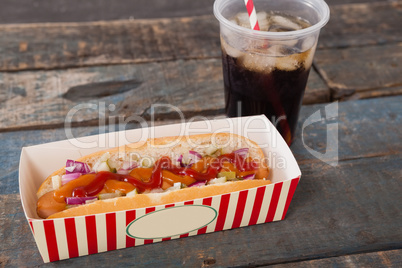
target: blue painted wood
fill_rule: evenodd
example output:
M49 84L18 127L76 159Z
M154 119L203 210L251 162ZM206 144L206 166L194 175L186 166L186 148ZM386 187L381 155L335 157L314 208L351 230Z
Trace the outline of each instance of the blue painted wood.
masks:
M104 267L112 265L131 265L135 259L135 264L141 267L149 265L153 267L185 265L193 267L213 262L218 266L250 265L255 266L325 258L359 253L399 249L402 243L401 220L400 208L401 204L399 179L402 154L378 157L362 158L354 160L342 161L338 167L333 168L317 162L301 165L303 176L290 206L286 219L280 222L270 223L164 242L160 243L87 256L63 261L59 264L72 265L93 265ZM41 264L41 259L36 248L27 223L24 218L20 205L18 195L0 195L0 209L5 212L1 223L0 238L4 243L4 248L0 250L0 261L9 265L19 266L23 265L32 266ZM20 258L27 254L31 258Z
M113 265L130 265L134 263L140 267L150 265L154 267L186 265L190 267L214 264L218 266L253 265L264 265L303 261L370 252L399 249L402 245L402 217L400 210L402 203L401 194L401 177L402 149L399 142L401 138L401 97L395 97L339 103L340 160L337 166L333 167L308 154L300 140L296 140L292 148L299 162L303 175L284 221L220 232L150 245L126 249L63 261L59 264L72 265L94 265L102 267ZM25 131L0 134L0 141L6 153L11 158L2 158L9 170L1 170L6 175L0 181L11 184L7 187L2 186L0 197L0 241L0 263L7 266L40 265L41 260L22 212L18 194L10 194L2 191L16 192L17 171L14 163L18 161L18 152L21 146L62 139L65 135L63 129L50 130ZM326 141L326 129L322 122L310 126L306 135L311 138L308 144L318 151ZM300 124L309 116L319 110L324 109L326 105L303 106ZM76 128L78 136L96 133L96 128ZM399 257L391 260L393 264L401 261ZM31 256L26 259L19 256ZM342 263L343 258L335 263Z
M304 123L307 118L318 111L323 112L328 104L311 105L302 107L297 133L297 137L291 148L299 163L320 162L316 157L309 153L308 148L324 154L327 144L326 137L328 124L337 123L339 132L339 150L338 159L343 160L402 153L402 150L402 108L402 96L364 100L353 102L340 102L338 108L338 117L333 120L317 122L302 129ZM22 147L66 139L65 129L34 130L0 133L0 146L3 152L0 156L0 173L4 177L0 182L0 194L13 193L17 193L17 183L14 176L18 167L20 152ZM112 125L103 130L96 127L80 127L72 129L74 137L79 137L117 130L116 126ZM140 126L135 124L128 124L125 129L132 129Z

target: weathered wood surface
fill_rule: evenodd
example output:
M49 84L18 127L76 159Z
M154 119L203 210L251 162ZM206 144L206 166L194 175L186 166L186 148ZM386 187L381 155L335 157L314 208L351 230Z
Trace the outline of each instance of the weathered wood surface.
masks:
M112 259L122 265L130 265L134 259L139 267L150 265L157 267L168 265L184 265L191 267L213 264L220 266L279 264L304 260L315 260L317 264L336 263L344 263L347 257L339 259L333 258L343 255L397 249L402 246L402 235L399 231L402 227L402 216L400 209L402 202L400 195L402 172L400 168L402 157L401 131L402 127L401 106L402 96L386 98L339 103L339 116L336 120L339 124L339 166L333 167L309 155L299 136L291 147L299 163L303 174L301 182L297 189L285 221L221 232L151 245L115 251L64 261L56 264L107 266ZM6 145L0 160L6 168L2 173L0 192L0 240L5 242L0 245L0 264L7 266L28 266L41 264L41 259L35 245L27 223L24 218L17 191L17 166L20 150L22 146L62 139L66 136L63 129L41 130L0 133L0 142ZM326 122L318 122L305 129L305 144L318 151L322 150L326 143ZM327 105L321 104L302 107L300 126L307 117L319 110L324 110ZM98 128L74 128L74 133L78 136L97 133ZM401 260L394 255L390 260L391 265ZM359 255L355 261L371 259ZM231 247L231 253L227 255L227 247ZM26 259L19 256L31 256ZM322 260L315 259L330 258Z
M299 164L306 164L318 161L307 149L308 148L324 154L330 145L327 139L328 132L333 135L334 128L330 124L337 124L338 144L333 148L338 148L338 160L349 160L363 158L377 157L387 155L400 154L402 151L402 144L400 141L402 137L402 96L384 98L344 102L338 102L337 116L333 119L327 118L325 110L329 105L323 105L323 104L304 106L301 111L297 132L297 140L292 144L291 149ZM302 126L312 114L317 113L319 110L322 116L321 121L306 126L302 130Z
M296 192L285 221L221 232L170 242L110 252L64 261L66 265L84 265L89 264L104 267L111 264L106 260L113 259L122 265L128 265L135 259L137 265L142 267L150 263L154 266L185 264L190 267L199 266L205 261L215 260L217 266L249 265L263 265L336 256L364 252L394 249L401 247L402 237L400 231L402 218L399 210L401 205L400 192L397 178L401 176L400 170L401 154L344 161L335 169L318 162L302 166L303 180ZM0 251L0 260L8 265L39 265L41 260L23 215L17 194L0 195L2 209L6 211L2 220L2 240L7 248ZM230 245L231 255L225 250ZM30 256L29 260L19 256ZM316 170L322 170L319 174Z
M109 267L112 263L127 266L151 267L181 266L195 267L265 265L313 267L332 266L401 266L402 228L401 168L402 158L402 95L401 65L402 55L402 1L348 0L330 0L331 20L322 31L312 73L303 104L313 104L337 100L372 99L339 103L338 117L326 119L325 104L302 106L298 136L291 148L304 174L285 221L255 226L105 253L63 261L52 265ZM16 25L0 25L0 142L2 151L0 161L0 267L40 266L42 261L22 211L18 191L18 166L21 147L64 139L66 134L62 127L67 113L76 105L93 104L105 107L101 114L94 107L79 110L72 119L78 127L72 129L75 137L116 130L116 124L99 130L98 125L106 117L117 123L134 115L149 120L152 103L163 103L177 106L187 118L197 114L211 118L223 115L223 89L221 71L218 23L212 14L212 1L162 0L115 1L93 0L76 4L78 0L34 1L30 0L23 2L5 0L0 11L0 23L75 21L71 23ZM156 110L157 124L177 122L178 114L167 109ZM336 148L328 147L327 134L334 134L334 123L338 123L338 143ZM304 122L319 110L325 119L302 128ZM134 121L126 123L124 128L139 127ZM76 23L77 21L112 20L108 22ZM321 154L320 159L312 155L313 150ZM326 158L325 152L339 152Z
M309 116L319 111L324 115L324 108L329 104L322 104L303 106L300 113L299 123L295 142L291 146L292 151L299 163L305 164L320 161L307 151L306 146L321 153L325 153L326 145L327 127L328 123L338 123L338 132L339 142L338 159L345 160L372 157L402 153L402 143L400 142L402 135L402 96L355 101L341 102L338 105L338 118L333 120L325 120L309 125L302 129L303 124ZM53 128L55 129L17 131L0 133L0 144L2 144L2 153L0 157L1 166L0 193L18 193L18 181L14 178L17 176L20 151L23 146L28 146L66 139L66 132L64 128ZM74 138L108 132L133 129L141 126L135 122L131 122L125 125L117 126L112 124L108 125L78 127L70 129ZM155 121L154 125L181 123L177 118L171 120ZM151 122L148 121L146 126L151 126ZM209 116L207 118L212 119L216 116Z
M151 105L156 103L176 106L186 117L198 114L207 115L221 114L224 110L224 97L221 61L220 59L190 60L185 61L181 60L156 63L150 63L80 68L74 69L46 71L35 71L11 73L0 73L0 131L25 128L58 127L63 126L68 113L73 114L72 122L88 125L97 125L102 113L100 109L104 108L107 118L118 117L122 120L134 115L149 118ZM329 90L320 77L312 69L303 103L316 103L329 101ZM159 118L180 118L178 113L172 109L155 109L155 116ZM92 104L97 106L93 108L85 109L78 108ZM73 113L74 106L79 110ZM111 119L116 121L120 119Z
M220 59L207 59L203 60L181 60L164 62L82 68L62 70L8 73L0 73L0 130L32 127L61 126L68 112L78 104L88 103L97 104L104 102L107 108L110 104L117 105L113 112L108 110L110 116L127 117L133 115L144 115L153 103L163 103L177 106L187 117L199 113L206 115L221 113L223 109L223 88ZM318 50L316 54L315 65L325 82L312 69L303 104L328 102L330 99L339 100L395 95L402 94L402 64L402 42L388 45L336 50ZM85 112L77 111L72 121L96 124L100 114L95 108Z
M350 98L367 97L375 97L388 94L393 95L402 94L402 43L397 43L381 46L372 46L361 48L350 48L338 50L321 50L317 51L315 61L318 70L331 90L333 99L338 99L342 100Z
M402 34L400 28L402 24L402 1L391 1L387 2L368 3L352 4L348 4L330 7L330 19L327 25L321 31L319 39L319 48L343 48L356 46L359 47L370 45L381 45L389 43L398 42L402 42Z
M13 0L3 0L0 12L0 23L25 23L48 22L76 22L97 21L127 19L131 18L138 19L161 18L184 17L212 14L212 8L214 0L191 1L185 0L138 0L134 1L128 0L111 1L105 0L94 0L82 2L81 0L43 0L39 1L31 0L25 0L21 1ZM388 0L327 0L326 2L330 5L387 1Z
M138 20L80 23L29 24L17 25L5 25L0 27L3 34L0 40L1 54L0 71L8 71L40 69L48 69L129 63L153 62L180 59L186 59L220 57L219 28L216 19L209 15L197 17L168 19Z
M342 160L380 156L402 152L401 135L402 124L401 120L402 108L402 96L392 98L372 99L364 101L339 103L339 119L329 123L338 122L339 142L338 158ZM22 147L66 139L66 133L64 127L55 129L22 131L0 133L0 142L4 153L0 155L1 168L0 185L0 193L18 193L18 185L17 177L20 152ZM297 137L291 148L299 163L305 164L320 161L307 151L306 147L325 154L326 144L327 121L318 122L308 126L302 131L302 125L311 114L318 111L322 111L325 105L316 105L304 106L301 110ZM113 125L71 128L73 137L78 137L97 134L112 131L131 129L141 127L137 122L131 122L126 125L117 126ZM155 125L181 122L176 119L153 122ZM368 119L362 119L362 112ZM151 126L151 122L147 122L147 126ZM215 116L209 116L210 120Z
M126 0L111 1L105 0L92 0L83 2L79 0L47 0L43 1L25 0L3 0L0 12L0 23L24 23L47 22L76 22L116 20L120 19L139 18L160 18L183 17L212 14L212 8L214 0L191 1L185 0L134 0L136 1Z
M310 267L318 267L316 268L325 267L393 267L397 268L402 266L402 261L400 257L402 254L401 248L396 250L392 250L376 252L348 255L330 258L321 259L290 263L274 265L271 266L274 268L280 268L284 267L289 268L295 267L299 268Z
M0 26L3 30L0 40L0 70L7 71L0 73L0 130L8 130L41 127L61 126L68 111L77 104L86 102L98 104L103 101L106 105L113 103L116 107L111 116L143 115L153 102L165 103L176 106L188 116L200 113L207 115L221 113L223 109L221 65L217 21L211 16L187 18L60 24L16 25ZM401 1L369 4L351 4L332 7L336 20L324 28L314 66L319 72L321 77L312 71L303 104L320 103L338 99L375 97L401 94L401 54L400 39ZM93 110L82 116L78 113L73 121L95 124L98 119L97 112ZM63 68L107 64L103 66L44 71L7 72L14 70ZM372 47L351 47L344 49L323 49L334 47L359 45L378 44ZM373 17L379 20L375 27L365 27ZM118 63L131 63L126 65L109 65ZM357 24L349 18L359 19ZM339 40L347 43L338 45ZM355 70L350 72L350 65ZM356 18L355 13L362 15ZM50 46L49 39L54 41Z
M220 56L219 31L218 22L212 14L207 16L167 19L114 21L106 22L6 25L0 26L2 34L0 41L0 71L10 71L40 69L47 69L112 64L131 63L185 59L215 58ZM320 37L319 48L343 47L382 44L392 42L402 42L402 35L399 28L402 23L402 1L385 2L331 6L331 19L327 26L323 28ZM53 40L52 44L47 40Z

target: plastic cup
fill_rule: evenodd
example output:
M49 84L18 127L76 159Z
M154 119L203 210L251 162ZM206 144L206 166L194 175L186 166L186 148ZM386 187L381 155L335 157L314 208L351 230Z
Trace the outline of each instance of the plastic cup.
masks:
M214 13L220 24L220 32L222 52L223 71L225 95L225 109L227 116L232 117L265 114L277 128L289 146L294 138L299 113L310 69L312 64L320 30L329 21L329 9L327 4L322 0L254 0L257 16L261 30L259 31L244 27L238 25L233 19L238 13L247 13L244 0L216 0L214 4ZM267 22L261 19L265 14L260 12L273 12L274 16L281 14L299 18L310 23L310 27L289 31L275 32L267 31ZM274 21L282 19L276 16Z

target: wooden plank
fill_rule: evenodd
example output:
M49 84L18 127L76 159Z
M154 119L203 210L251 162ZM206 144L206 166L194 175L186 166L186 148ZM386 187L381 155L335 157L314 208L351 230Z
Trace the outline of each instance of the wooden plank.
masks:
M337 160L354 159L396 154L402 151L402 131L402 120L401 116L402 112L402 96L377 99L372 99L360 101L339 103L338 110L338 118L329 122L338 124L338 143L335 149L338 150ZM64 127L59 129L33 130L0 133L0 142L3 152L0 156L1 169L0 184L0 194L18 193L18 182L17 178L20 153L22 147L66 139L66 133ZM312 150L324 154L327 147L327 120L314 123L302 129L302 125L312 114L325 109L326 105L321 104L317 105L302 106L296 138L291 148L299 164L307 164L321 161L307 150ZM131 122L126 125L117 126L113 125L71 128L73 137L78 138L84 136L120 130L132 129L142 127L139 123ZM147 122L146 126L179 123L181 120L173 119L163 121ZM322 155L322 160L330 161L337 161ZM207 118L213 119L214 115Z
M348 4L361 3L372 3L385 2L389 0L327 0L325 1L329 6L342 5Z
M24 23L47 22L78 22L127 19L132 18L138 19L143 18L158 18L185 17L212 14L212 8L214 0L193 1L185 0L138 0L134 1L126 0L113 1L101 0L93 0L83 2L79 0L46 0L37 2L33 0L22 1L10 0L3 0L0 12L0 23Z
M8 194L6 195L0 195L0 201L2 202L0 206L0 238L2 242L0 245L0 267L29 266L23 263L31 258L31 252L36 264L40 264L42 260L37 249L27 221L23 212L19 194ZM37 253L34 252L35 249Z
M14 73L0 73L0 130L6 130L30 128L57 127L63 126L68 112L75 114L72 119L73 123L84 123L88 125L98 125L102 114L98 108L103 106L107 117L118 117L122 120L134 115L150 118L150 108L154 103L174 105L187 117L198 114L207 115L214 115L223 113L224 107L224 98L221 59L205 59L203 60L181 60L156 63L149 63L95 67L62 70L18 72ZM329 90L318 75L312 69L305 95L304 103L316 103L329 101ZM161 119L179 118L179 114L171 109L157 109L154 115ZM93 104L95 108L81 109L73 113L72 108Z
M335 103L324 105L322 104L303 106L301 110L298 125L296 139L290 147L299 164L305 164L324 161L328 163L344 160L374 157L392 154L397 154L402 152L402 145L400 141L402 138L402 105L402 96L373 99ZM311 124L307 123L309 117L317 113L322 115L321 120ZM325 108L334 111L334 118L327 118ZM330 134L333 137L339 137L330 143L327 139Z
M128 20L104 22L9 25L0 26L2 34L0 38L0 71L8 71L63 68L111 64L130 63L184 59L215 58L220 57L219 30L218 22L211 13L205 16L168 19L142 20ZM322 31L318 48L360 46L370 44L384 44L392 42L401 42L400 25L402 25L402 1L389 2L339 5L331 6L331 19L329 23Z
M238 266L248 265L255 266L339 256L366 252L399 249L402 245L402 235L398 230L402 227L400 209L402 202L400 195L400 187L398 180L401 176L400 164L402 160L402 154L342 161L338 167L334 168L318 162L302 165L303 178L297 189L286 219L280 222L265 224L161 243L99 254L63 261L67 265L84 265L90 263L97 266L107 266L112 264L130 265L134 259L138 266L184 265L193 267L213 263L219 266ZM0 237L3 241L0 253L0 259L2 263L13 266L30 266L39 265L41 261L27 223L22 212L18 194L0 195L1 224ZM20 256L31 256L26 258Z
M338 123L338 137L339 159L351 159L378 156L397 153L402 151L402 145L400 141L402 137L401 129L402 125L401 117L402 111L402 96L397 97L365 100L363 101L339 103L338 109L339 113L338 118L329 123ZM17 173L21 147L67 139L64 127L58 129L35 130L0 133L0 142L4 153L0 155L1 168L0 187L0 194L13 193L18 193L18 182L14 179ZM318 111L323 111L326 105L317 105L303 106L300 115L296 139L291 148L299 163L308 163L318 160L306 150L309 148L324 153L326 148L327 124L326 120L314 123L302 129L303 124L309 116ZM71 129L74 138L119 130L134 129L142 126L134 121L124 125L113 125L80 127ZM174 123L180 123L180 120L172 119L173 120L157 121L152 123L155 125ZM364 114L366 120L362 120L362 110ZM151 126L152 122L148 121L146 126ZM215 116L209 116L210 120Z
M402 43L396 43L380 46L373 46L332 50L320 50L316 51L315 66L332 91L332 98L336 100L344 100L352 98L367 97L371 97L402 94L402 79L401 75L402 71Z
M379 89L378 89L367 91L356 92L353 94L342 99L352 100L370 98L374 98L387 96L391 96L402 95L402 88L401 86L397 86L395 87L390 87Z
M90 125L97 125L100 114L99 108L105 107L106 117L113 116L121 116L125 118L135 115L140 116L146 116L152 104L161 103L175 105L184 113L192 113L210 111L222 112L224 105L222 76L220 59L205 60L175 61L170 62L98 67L40 72L12 73L3 73L3 81L7 81L6 90L1 90L6 101L1 103L1 129L9 128L51 126L62 126L69 111L77 105L97 105L93 108L77 110L73 118L73 122L83 122ZM97 95L99 86L110 86L112 95L107 96ZM79 86L89 93L75 97L68 93L75 89Z
M389 1L387 2L365 3L338 5L330 7L331 16L329 22L322 30L320 34L319 48L341 48L354 46L375 45L381 45L394 42L402 42L402 36L400 30L400 25L402 25L402 1Z
M396 250L392 250L350 255L328 258L298 262L273 265L272 268L279 268L284 267L289 268L296 267L300 268L309 267L402 267L402 252L401 248Z
M0 24L21 23L56 22L80 22L127 19L131 18L140 19L159 18L186 17L212 14L212 9L214 0L192 1L186 0L172 0L168 1L162 0L138 0L134 1L126 0L113 1L101 0L93 0L83 2L79 0L44 0L40 1L28 0L23 1L9 0L3 0L0 12ZM386 0L327 0L328 5L335 5L353 3L388 1Z
M339 103L339 166L331 167L308 153L299 136L291 147L301 167L303 177L297 189L285 221L227 231L152 245L104 253L65 261L66 264L107 266L116 261L123 265L129 265L135 258L137 266L154 265L152 266L175 265L199 266L214 263L219 266L252 265L262 265L330 257L367 252L400 248L402 244L402 234L396 231L402 227L400 210L401 204L399 179L402 175L400 165L402 158L401 130L402 125L401 108L402 96L390 98L372 99L360 101ZM6 175L0 178L0 241L0 263L9 266L30 266L41 264L41 260L21 208L18 192L17 177L18 160L21 147L65 138L64 129L53 129L0 133L0 142L4 153L0 155L1 173ZM326 124L320 122L309 126L304 135L304 143L313 149L321 150L326 143ZM311 114L324 109L327 105L317 105L303 106L301 114L300 126ZM101 130L96 127L81 127L73 129L75 137L94 134ZM127 128L139 127L133 124ZM105 131L115 131L114 127ZM31 256L26 259L20 256Z
M2 34L0 41L1 52L0 71L11 71L33 69L47 69L86 66L144 62L161 61L180 59L203 58L220 57L219 29L217 21L211 16L199 16L201 17L148 20L134 20L82 23L68 23L12 25L0 26Z

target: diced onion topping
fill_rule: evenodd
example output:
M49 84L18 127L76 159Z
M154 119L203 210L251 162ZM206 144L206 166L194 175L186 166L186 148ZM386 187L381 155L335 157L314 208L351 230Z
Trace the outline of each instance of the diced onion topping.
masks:
M75 173L79 173L86 174L91 172L90 168L89 167L86 163L81 162L72 160L68 160L67 159L65 171L66 169L66 174Z
M207 181L197 181L189 185L187 186L189 187L196 187L205 186L206 182Z
M96 172L103 171L112 171L113 166L112 168L109 164L113 164L112 165L115 163L111 163L114 161L109 161L110 157L110 153L108 152L106 152L99 158L93 166L93 170Z
M241 148L243 149L239 149L233 152L234 154L239 155L243 157L246 157L248 153L249 149L247 148Z
M98 172L103 171L111 171L111 170L107 163L105 162L101 162L96 168L97 173Z
M191 160L189 164L185 164L183 161L183 157L184 159L183 155L180 155L178 159L177 160L179 163L181 167L191 167Z
M110 158L110 154L111 153L107 152L103 154L99 159L100 162L105 162Z
M60 176L58 175L54 176L52 176L52 185L54 190L56 190L60 188L62 184L62 181Z
M115 169L119 168L119 162L117 161L111 160L113 159L109 159L106 161L107 165L111 168L109 169Z
M189 153L190 163L195 163L199 161L201 158L202 160L202 155L199 153L195 151L190 150Z
M190 168L193 164L193 163L192 159L189 160L187 165L183 160L184 160L183 154L182 156L181 154L177 160L179 163L181 167L185 167Z
M139 166L138 165L136 162L131 163L130 161L125 161L120 169L118 170L117 171L118 174L129 174L130 171L135 168Z
M92 197L67 197L66 200L67 205L79 205L84 204L89 200L94 200L98 198L95 196Z
M128 197L137 195L138 193L137 189L135 189L132 191L127 193L126 196Z
M109 154L104 154L101 158L106 161L99 162L96 169L94 166L94 171L91 172L89 166L85 163L72 160L67 160L66 167L66 174L61 177L61 186L85 174L98 172L103 170L110 171L107 161L110 156ZM220 172L218 177L209 181L197 181L187 186L188 187L199 187L204 186L207 184L212 184L223 183L231 179L237 178L234 172ZM188 156L188 162L187 164L183 162L183 154L177 159L181 167L190 167L195 163L202 159L202 155L195 151L190 150ZM98 197L67 197L65 202L69 205L78 205L92 202L98 199ZM116 172L120 174L129 174L130 171L139 166L138 162L128 161L124 161L121 168ZM122 196L122 193L106 193L98 195L100 200L108 199ZM247 157L249 150L248 148L242 148L233 152L233 153L242 157ZM52 179L53 185L59 189L58 180L60 180L60 176L54 176ZM181 189L181 183L176 183L167 190L172 190ZM253 180L255 177L255 173L242 177L243 180ZM136 189L126 195L131 196L138 194ZM151 189L151 193L164 191L161 189ZM141 161L141 166L145 165Z
M70 174L66 174L61 177L61 185L63 185L71 181L76 179L82 175L81 173L68 173Z
M181 183L179 182L175 183L173 183L175 184L171 187L166 190L169 191L177 190L181 189Z
M197 162L201 159L202 159L202 155L199 153L195 151L190 150L188 156L188 161L187 165L184 161L184 156L182 155L181 154L177 160L179 163L181 167L185 167L190 168L193 164Z
M209 181L208 184L214 184L225 183L227 181L226 177L222 177L220 178L216 178Z
M247 175L243 177L243 180L253 180L255 178L255 174L249 174L251 175Z
M184 163L183 162L183 155L180 155L178 159L177 160L180 164L181 167L185 167Z

